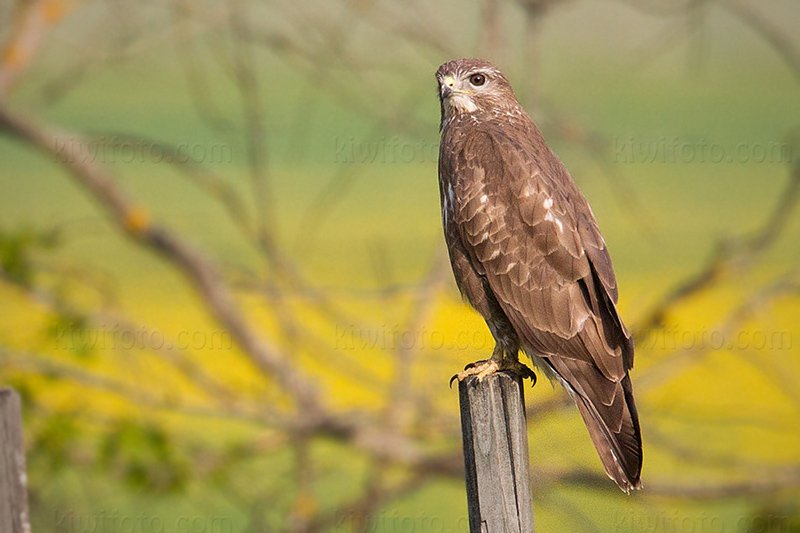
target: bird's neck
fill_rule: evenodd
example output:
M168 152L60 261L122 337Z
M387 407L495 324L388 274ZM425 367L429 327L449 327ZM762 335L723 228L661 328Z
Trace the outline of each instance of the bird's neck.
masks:
M452 109L447 113L443 113L440 128L444 136L446 130L453 127L460 129L469 129L483 126L504 124L522 128L536 130L534 123L522 107L517 103L494 107L490 110L479 109L472 112L463 112Z

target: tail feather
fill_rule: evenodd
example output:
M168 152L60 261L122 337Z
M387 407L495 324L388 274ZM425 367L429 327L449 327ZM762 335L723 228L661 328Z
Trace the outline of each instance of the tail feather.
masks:
M642 449L641 435L638 414L634 399L630 377L626 373L619 382L609 380L591 363L575 359L551 357L545 360L555 376L567 390L575 402L587 428L607 474L625 492L641 487Z
M642 448L638 414L633 397L630 379L627 375L621 383L624 394L624 403L622 417L619 431L613 431L609 425L618 421L605 421L591 400L570 387L567 388L574 399L607 474L625 492L641 487Z

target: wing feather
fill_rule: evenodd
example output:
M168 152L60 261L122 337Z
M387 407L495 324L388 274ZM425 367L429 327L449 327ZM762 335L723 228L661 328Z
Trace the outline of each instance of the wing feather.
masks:
M501 135L476 130L468 135L456 160L454 185L456 201L454 208L456 224L478 271L484 272L495 295L504 307L515 310L523 323L513 325L537 339L547 355L562 350L564 339L572 339L581 332L584 342L569 351L570 355L596 364L610 378L620 381L630 367L621 356L630 347L624 341L630 338L616 311L617 287L609 254L593 216L582 196L568 176L548 176L539 169L534 158L528 157ZM585 329L589 315L597 318L589 330ZM580 349L588 342L592 349Z

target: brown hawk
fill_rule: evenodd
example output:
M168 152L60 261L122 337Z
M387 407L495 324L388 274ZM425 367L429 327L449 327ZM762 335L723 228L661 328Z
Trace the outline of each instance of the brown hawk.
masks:
M590 207L563 165L519 103L508 80L494 65L480 59L461 59L445 63L437 70L441 108L441 138L439 160L439 181L445 237L456 282L463 296L485 319L496 343L491 360L468 366L458 379L477 374L479 378L503 368L531 374L517 359L521 348L550 379L561 383L575 401L609 477L626 492L639 487L642 458L640 427L628 371L633 367L634 344L617 311L618 290L610 256Z

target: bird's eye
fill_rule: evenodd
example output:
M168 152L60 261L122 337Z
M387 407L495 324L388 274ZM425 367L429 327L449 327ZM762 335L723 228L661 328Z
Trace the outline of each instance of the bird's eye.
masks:
M469 79L470 83L474 86L483 86L486 80L485 76L482 74L473 74Z

